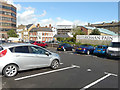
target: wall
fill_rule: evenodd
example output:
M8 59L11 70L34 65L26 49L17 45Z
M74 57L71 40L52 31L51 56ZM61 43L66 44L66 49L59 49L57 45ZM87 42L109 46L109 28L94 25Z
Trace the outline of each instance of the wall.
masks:
M110 36L104 35L106 36L96 35L77 35L76 38L76 42L81 42L83 44L87 44L100 45L109 45L112 40L113 40L114 36Z

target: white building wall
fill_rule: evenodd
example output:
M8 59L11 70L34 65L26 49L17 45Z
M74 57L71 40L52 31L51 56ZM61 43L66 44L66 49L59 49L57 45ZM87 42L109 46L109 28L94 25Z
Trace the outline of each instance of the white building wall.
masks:
M37 41L52 41L53 40L54 32L41 32L39 31L37 32ZM49 40L45 40L45 38L49 38ZM45 35L45 33L48 35ZM44 35L43 35L44 34Z

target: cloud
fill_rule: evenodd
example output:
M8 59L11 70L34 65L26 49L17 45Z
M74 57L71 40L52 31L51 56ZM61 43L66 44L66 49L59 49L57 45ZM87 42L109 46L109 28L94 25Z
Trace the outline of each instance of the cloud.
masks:
M37 24L38 23L42 26L48 26L50 24L55 27L58 25L87 25L87 22L85 22L78 20L71 21L69 20L63 19L59 17L58 17L54 20L51 18L47 19L43 19L36 23Z
M43 9L43 13L40 15L35 15L35 11L36 9L32 7L25 7L23 12L22 13L18 13L17 16L17 23L18 25L22 24L26 24L25 25L33 23L33 24L39 22L37 20L39 19L36 17L41 17L45 16L47 12L44 10Z
M42 17L46 15L47 13L44 9L43 11L44 12L40 15L37 16Z

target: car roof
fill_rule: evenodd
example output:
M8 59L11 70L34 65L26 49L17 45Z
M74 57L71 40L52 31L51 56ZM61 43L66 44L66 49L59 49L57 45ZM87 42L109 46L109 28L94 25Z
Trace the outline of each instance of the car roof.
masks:
M0 45L1 46L4 48L7 48L19 46L24 46L31 45L33 44L27 43L7 43ZM33 45L33 46L34 46L35 45Z

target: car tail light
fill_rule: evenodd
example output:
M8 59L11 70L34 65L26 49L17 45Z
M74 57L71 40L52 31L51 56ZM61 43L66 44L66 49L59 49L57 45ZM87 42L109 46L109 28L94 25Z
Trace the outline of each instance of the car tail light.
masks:
M83 48L83 50L86 50L86 48Z
M105 49L102 50L105 51Z
M2 50L4 51L0 52L0 57L5 56L7 52L7 50Z
M63 46L60 47L63 48Z

